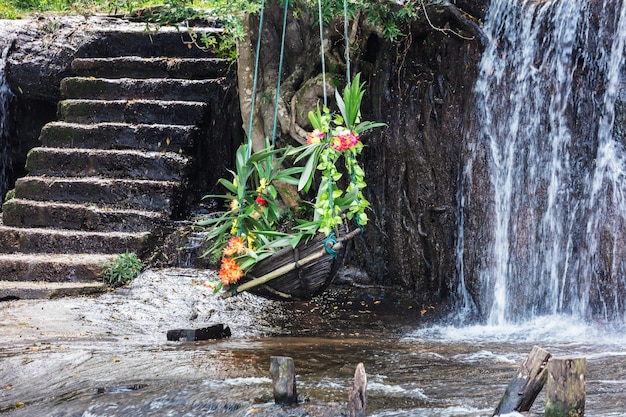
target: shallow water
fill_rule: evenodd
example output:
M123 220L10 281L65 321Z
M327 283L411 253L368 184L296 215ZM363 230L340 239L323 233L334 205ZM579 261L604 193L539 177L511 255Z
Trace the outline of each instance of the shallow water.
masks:
M10 314L21 313L23 322L16 323L21 327L43 332L34 310L42 311L49 320L57 312L48 333L0 332L0 414L10 416L195 416L218 415L245 416L347 416L347 395L357 363L364 362L368 380L369 416L384 417L414 416L467 417L491 416L515 370L535 344L559 356L583 356L588 360L586 416L611 417L626 416L626 337L621 333L599 326L576 325L565 317L551 317L516 326L455 328L428 324L408 301L371 288L357 294L335 289L312 303L280 304L245 295L228 301L208 297L194 274L147 273L128 289L93 299L56 300L45 303L14 302L0 306L2 322L15 321ZM284 409L273 404L269 367L270 356L289 356L295 359L300 407ZM233 336L225 340L201 342L167 342L165 336L166 328L196 328L202 323L225 322L231 325ZM541 393L531 411L533 416L542 415L544 399ZM60 305L73 312L63 325L65 313Z

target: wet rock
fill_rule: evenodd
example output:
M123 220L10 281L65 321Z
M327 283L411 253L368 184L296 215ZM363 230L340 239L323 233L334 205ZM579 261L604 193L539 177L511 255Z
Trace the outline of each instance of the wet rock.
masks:
M231 331L229 327L222 324L215 325L198 329L176 329L167 331L167 341L199 341L215 339L219 339L231 336Z

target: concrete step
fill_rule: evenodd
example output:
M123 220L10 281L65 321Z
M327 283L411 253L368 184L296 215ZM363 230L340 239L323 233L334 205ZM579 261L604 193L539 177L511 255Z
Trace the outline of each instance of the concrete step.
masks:
M5 281L67 282L72 283L99 281L103 264L116 258L118 255L110 254L0 254L0 280Z
M60 87L63 98L68 99L126 100L140 99L161 100L173 100L211 102L221 95L221 91L226 85L226 78L204 80L168 79L153 78L145 79L123 78L115 79L84 77L69 77L62 80Z
M113 150L63 149L38 147L31 150L27 157L26 167L29 173L34 176L69 177L91 177L96 176L106 178L131 179L143 179L163 181L181 181L188 162L187 158L174 153L146 152L131 150Z
M161 213L152 211L111 209L93 205L47 202L13 198L3 204L3 220L5 225L14 227L37 228L58 228L70 230L76 230L102 232L114 231L119 232L131 232L154 231L167 227L168 218Z
M142 254L153 245L152 233L146 232L131 233L117 232L94 232L54 229L12 227L0 224L0 253L8 254L13 253L59 253L70 254L93 253L113 254L127 251Z
M58 117L66 122L87 124L107 122L138 124L156 124L165 122L171 125L191 125L202 124L208 119L209 107L207 103L192 101L137 100L114 100L69 99L58 102Z
M151 151L190 152L194 146L194 142L199 133L199 128L189 125L142 124L110 123L85 124L61 122L52 122L45 125L41 131L40 140L41 144L46 147L97 149L142 149Z
M212 51L202 50L192 45L193 40L188 29L163 26L157 31L153 30L146 30L146 23L125 23L124 26L110 27L103 27L95 30L94 40L77 51L76 57L111 57L130 56L153 57L216 57ZM223 31L219 28L203 27L191 28L198 37L205 36L214 36L219 38Z
M73 60L71 67L75 75L83 77L108 78L163 78L186 79L206 79L224 77L230 68L230 63L224 59L212 58L168 58L162 57L150 58L135 56L124 56L122 57L92 58L78 58Z
M0 281L0 301L22 300L33 299L52 299L64 297L72 297L99 294L107 291L107 286L102 282L95 281L91 282L80 282L76 283L72 282L53 283L47 282L30 282L8 281Z
M28 176L17 179L15 186L14 198L41 201L50 201L72 203L92 203L100 206L112 208L159 211L169 216L174 212L174 205L180 198L181 187L179 183L168 181L105 179L96 177L68 178L56 177L40 177Z

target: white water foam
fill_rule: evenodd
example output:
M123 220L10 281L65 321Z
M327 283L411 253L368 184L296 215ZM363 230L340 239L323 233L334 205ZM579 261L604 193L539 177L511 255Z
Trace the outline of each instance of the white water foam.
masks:
M557 315L543 316L522 323L495 325L476 325L459 327L442 325L419 329L405 336L404 341L432 341L463 344L494 343L533 343L582 344L611 346L620 347L626 345L626 332L622 329L587 323L580 321L575 323L570 316ZM474 354L500 361L508 361L516 359L486 353L482 351ZM615 350L616 354L620 354L619 350ZM601 355L607 355L606 351Z

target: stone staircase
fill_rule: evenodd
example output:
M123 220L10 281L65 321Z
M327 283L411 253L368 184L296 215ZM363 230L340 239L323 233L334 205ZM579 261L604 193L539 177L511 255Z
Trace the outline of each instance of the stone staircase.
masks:
M128 29L95 34L93 43L82 49L72 64L73 76L63 79L60 86L62 98L58 106L59 119L44 126L40 136L41 146L30 150L26 165L28 176L18 179L11 196L3 205L0 220L0 300L47 297L101 291L105 288L100 277L101 264L127 251L145 255L173 229L175 222L188 214L187 200L194 182L190 174L198 144L206 134L224 96L228 63L182 43L178 31L164 30L150 34L143 32L144 25Z

